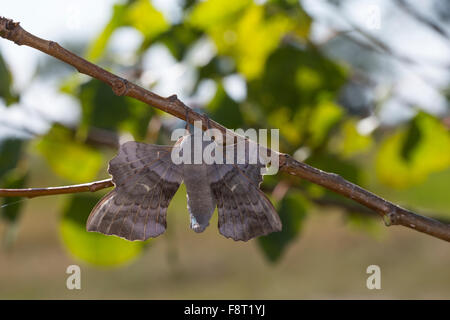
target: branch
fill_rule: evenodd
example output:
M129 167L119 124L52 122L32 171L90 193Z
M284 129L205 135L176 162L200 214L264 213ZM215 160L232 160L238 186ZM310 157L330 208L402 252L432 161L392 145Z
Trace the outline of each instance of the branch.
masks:
M194 111L188 107L174 95L166 98L160 96L107 71L65 49L55 42L42 39L27 32L17 23L0 16L0 36L14 42L19 45L26 45L48 54L74 67L80 72L102 81L110 86L115 94L120 96L125 95L139 100L183 120L191 122L205 120L205 116ZM290 174L317 184L353 200L373 210L382 216L387 226L394 225L401 225L450 242L450 226L436 220L418 215L394 204L352 183L333 173L328 173L295 160L287 154L279 154L280 169ZM98 190L102 188L111 186L110 179L92 184L44 189L32 189L17 191L1 190L0 195L33 196ZM213 120L203 124L203 128L211 127L217 129L226 134L235 134Z
M74 185L57 187L39 188L15 189L0 189L0 197L24 197L31 198L35 197L52 195L67 194L85 192L95 192L102 189L108 188L113 186L112 179L104 179L106 180L97 181L89 183Z

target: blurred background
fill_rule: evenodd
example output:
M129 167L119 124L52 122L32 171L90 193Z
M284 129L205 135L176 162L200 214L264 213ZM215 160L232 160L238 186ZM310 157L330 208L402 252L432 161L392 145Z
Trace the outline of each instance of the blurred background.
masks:
M185 103L231 129L240 128L280 128L280 150L318 168L335 173L411 210L450 222L450 2L443 0L415 2L408 0L301 0L132 0L126 1L48 0L36 2L17 0L2 4L1 15L19 22L26 30L42 38L53 40L91 61L165 97L175 93ZM363 298L450 299L450 249L446 242L402 227L385 227L378 216L355 203L308 182L281 173L276 176L266 176L262 188L276 206L284 225L283 231L242 244L218 235L216 215L207 231L196 235L190 228L183 185L168 209L168 230L159 238L141 243L85 232L85 223L91 209L107 190L89 194L66 195L30 199L0 198L0 299L45 299L111 298L116 299L359 299ZM128 140L171 145L170 132L185 123L130 98L114 96L109 87L36 50L0 38L0 188L46 187L82 183L108 178L107 163L115 155L119 144ZM73 263L81 266L81 290L66 289L66 268ZM367 290L367 266L378 265L381 269L381 290Z

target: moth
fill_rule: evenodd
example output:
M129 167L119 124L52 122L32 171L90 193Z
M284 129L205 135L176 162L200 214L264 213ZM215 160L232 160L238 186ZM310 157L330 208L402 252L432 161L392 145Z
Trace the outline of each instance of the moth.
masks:
M166 215L169 204L182 182L186 185L187 205L190 216L190 227L197 233L204 232L216 207L218 208L218 227L220 234L236 241L246 241L252 238L281 230L282 226L279 216L270 201L260 189L265 163L250 163L252 153L248 147L243 154L235 156L235 161L219 163L205 160L179 163L173 160L173 154L182 154L187 151L195 153L194 147L185 147L189 143L195 146L194 134L188 134L177 141L174 146L154 145L130 141L120 145L118 155L110 160L108 170L115 188L98 202L91 212L87 222L87 230L98 232L108 235L115 235L128 240L144 240L161 235L166 229ZM250 145L249 139L222 147L225 157L227 152L234 155L238 154L238 147L246 144ZM218 143L213 140L200 142L200 148L202 152L207 148L217 147Z

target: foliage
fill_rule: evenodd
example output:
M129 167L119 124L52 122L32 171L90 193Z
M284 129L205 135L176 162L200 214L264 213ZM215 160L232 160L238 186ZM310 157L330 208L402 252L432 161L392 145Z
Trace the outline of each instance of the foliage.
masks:
M70 252L77 258L95 265L106 266L112 266L124 263L136 257L142 250L145 244L141 242L131 242L115 237L106 237L100 234L86 231L86 222L90 212L95 205L100 199L100 197L91 195L75 195L70 198L63 211L60 227L61 236L64 243Z
M423 182L430 173L444 170L450 166L450 137L447 129L436 119L431 116L424 113L419 113L406 128L399 128L395 134L387 138L382 143L377 158L377 169L379 177L387 184L397 187L406 187L418 183Z
M293 192L286 195L282 200L277 208L283 225L283 231L281 232L273 233L259 238L259 243L264 253L269 260L273 262L277 261L281 256L285 250L287 245L294 240L301 231L308 208L308 201L298 192Z
M312 21L298 1L280 0L259 1L245 0L223 0L185 1L181 21L172 22L148 0L129 0L114 5L111 18L97 38L89 46L84 57L151 89L158 84L158 79L145 82L144 58L157 45L166 47L178 64L193 69L193 83L184 95L193 97L204 82L213 83L215 88L210 100L201 105L191 105L202 109L214 120L230 128L280 128L280 150L321 169L340 174L348 180L367 187L371 177L389 194L399 198L406 196L412 198L429 197L442 208L449 205L447 190L450 186L448 176L450 165L450 131L439 118L424 112L394 128L382 128L369 132L360 131L361 117L348 111L339 99L343 89L351 80L352 69L326 55L309 40ZM43 157L53 175L71 183L88 182L105 175L106 163L113 153L107 145L93 145L89 138L94 131L117 137L130 134L135 140L151 142L167 140L171 129L180 123L131 98L115 96L108 85L72 75L60 85L61 91L74 97L80 103L81 117L75 128L54 122L46 134L34 137L30 149L23 139L0 137L0 187L27 186L28 170L21 159L30 157L25 150ZM65 198L60 227L63 243L74 256L89 263L106 266L124 263L138 256L145 245L85 231L86 218L99 197L91 195L77 195ZM275 177L266 177L263 186L270 192L282 180L289 181L291 189L276 204L285 228L281 232L262 237L257 242L268 261L278 261L293 241L299 241L304 221L317 199L341 202L345 200L319 187L280 174ZM143 38L133 54L133 66L124 66L113 56L108 54L108 45L113 35L124 28L135 29ZM8 106L20 100L20 93L14 93L11 72L0 55L0 97ZM244 80L246 96L235 100L225 84L228 76L239 76ZM201 63L193 63L191 57L196 46L206 41L214 48L210 57ZM12 223L19 219L21 205L1 208L2 218ZM366 221L352 211L348 216L351 225L373 230ZM434 181L439 181L439 193L433 190ZM1 204L9 204L19 199L5 199Z

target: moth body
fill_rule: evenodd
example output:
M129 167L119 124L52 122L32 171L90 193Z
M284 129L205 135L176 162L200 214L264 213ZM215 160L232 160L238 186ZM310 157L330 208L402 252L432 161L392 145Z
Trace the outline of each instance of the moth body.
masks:
M216 203L210 187L208 173L208 166L202 160L201 163L194 163L194 153L203 152L204 148L212 142L210 141L203 141L196 146L191 136L187 136L180 145L181 148L186 147L185 144L192 143L189 147L191 150L191 164L183 164L183 171L184 183L186 187L188 210L190 214L191 221L190 226L197 233L203 232L209 224L210 219L216 207ZM195 148L199 148L196 151Z

